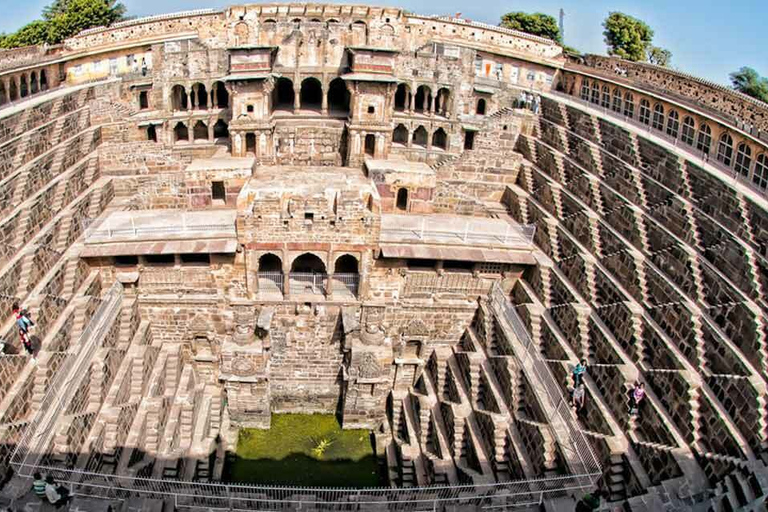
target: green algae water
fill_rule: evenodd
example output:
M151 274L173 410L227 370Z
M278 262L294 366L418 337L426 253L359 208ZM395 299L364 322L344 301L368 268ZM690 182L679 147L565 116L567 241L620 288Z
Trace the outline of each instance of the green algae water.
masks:
M341 487L373 487L381 484L377 469L376 459L369 430L342 430L334 415L272 414L270 430L250 429L240 429L236 454L229 454L225 471L225 479L231 482L276 485Z

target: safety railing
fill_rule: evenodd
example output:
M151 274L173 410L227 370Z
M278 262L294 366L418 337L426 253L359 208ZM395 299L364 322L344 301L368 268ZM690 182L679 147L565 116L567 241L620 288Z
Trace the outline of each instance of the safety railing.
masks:
M257 273L259 293L277 293L282 294L284 291L284 276L282 272L278 271L261 271Z
M79 338L77 352L69 352L52 379L36 413L23 432L11 458L11 464L16 467L18 473L23 476L29 476L45 452L54 433L54 425L60 414L72 399L82 380L86 375L94 353L116 318L122 305L123 287L119 282L115 282L104 296L101 303Z
M600 464L591 446L572 415L569 405L548 365L531 338L522 320L497 281L491 289L491 302L499 321L507 324L525 350L524 356L517 355L524 373L530 382L540 384L533 387L537 390L543 388L544 396L538 396L543 403L549 402L549 407L544 407L550 425L555 432L555 436L568 461L571 471L575 473L599 477L601 470Z
M327 273L301 272L291 272L289 275L289 288L291 294L307 294L324 295L326 290L327 277Z
M487 295L490 290L491 280L479 278L471 274L455 273L449 273L439 274L435 272L409 272L406 276L405 283L404 296L409 297L417 295L437 293L452 293L474 295Z
M132 215L125 219L119 219L120 224L116 226L110 225L110 219L106 220L103 224L89 233L88 242L121 238L138 238L144 236L174 234L196 234L213 232L232 235L236 234L234 223L211 223L201 222L201 215L189 216L183 212L173 217L173 223L155 224L150 224L150 220L146 216L136 217Z
M624 115L623 104L621 112L616 111L609 107L591 102L578 97L552 91L550 95L558 99L572 102L600 112L606 116L618 119L626 123L656 139L660 139L703 163L711 166L734 180L744 184L758 193L763 195L767 193L766 189L756 185L750 177L739 173L733 168L726 165L715 157L717 150L718 140L710 140L710 147L708 151L698 149L695 145L685 143L680 139L683 132L682 121L678 128L677 136L673 137L666 132L668 119L665 117L662 124L662 129L654 128L652 123L654 112L650 113L649 124L641 123L636 115L631 117ZM736 148L733 148L731 158L734 163L736 159ZM551 124L557 124L545 119L542 115L541 120ZM698 138L698 131L694 134Z
M472 217L461 219L453 218L448 222L442 217L419 216L386 215L382 217L381 238L383 242L403 242L428 243L514 247L528 246L532 245L535 232L535 225L522 225L495 220Z
M336 273L331 275L331 284L334 295L341 296L346 296L357 297L359 285L359 274L355 273Z

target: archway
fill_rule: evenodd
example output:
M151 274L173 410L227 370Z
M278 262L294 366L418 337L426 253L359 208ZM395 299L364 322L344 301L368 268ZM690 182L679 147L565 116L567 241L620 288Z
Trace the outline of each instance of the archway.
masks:
M255 155L256 153L256 135L253 133L247 133L245 137L246 143L246 152L251 153Z
M37 78L37 73L33 70L30 75L30 88L31 94L34 94L38 92L39 88Z
M358 261L354 256L346 254L339 257L336 261L334 266L333 287L334 293L345 294L350 294L353 296L357 296L359 281L359 266Z
M313 77L310 77L303 80L301 84L300 95L300 108L303 110L307 110L320 111L322 106L322 98L323 94L322 90L322 86L319 80Z
M193 107L197 109L207 109L208 105L208 94L205 85L201 83L197 83L192 85L192 99Z
M283 277L282 262L280 258L274 254L268 253L261 256L258 261L258 268L257 272L259 292L267 293L272 292L283 293Z
M427 130L423 126L419 126L415 131L413 135L413 145L419 146L425 148L427 147L428 135Z
M6 89L5 82L1 80L0 81L0 105L4 104L7 102L6 93Z
M48 90L48 88L47 75L45 70L40 70L40 90L44 91Z
M290 284L290 290L292 294L323 294L325 289L327 276L325 264L317 255L306 253L298 257L294 260L291 267Z
M9 86L9 100L12 101L16 101L18 98L18 90L15 79L11 78Z
M212 87L211 92L211 105L218 108L228 108L229 104L229 94L225 86L222 82L215 82Z
M399 124L393 132L393 144L400 144L404 146L407 145L408 139L408 130L403 124Z
M295 95L293 83L289 78L281 77L277 80L273 94L273 110L284 110L293 111L294 107Z
M447 117L449 113L450 90L444 87L439 89L436 98L435 108L435 112L439 115Z
M157 142L157 138L156 127L153 125L149 125L147 128L147 139L148 141Z
M330 82L328 92L328 106L331 113L344 114L348 114L350 105L350 94L343 79L337 78Z
M479 115L485 115L486 111L486 100L482 98L480 98L477 103L476 108L476 114Z
M178 122L174 128L174 142L185 142L189 140L189 134L187 126L183 122Z
M401 211L406 211L408 204L408 190L405 188L401 188L397 190L396 201L396 208Z
M375 135L371 134L367 134L365 137L365 154L372 157L375 156L375 148L376 144Z
M200 140L208 140L208 127L202 120L198 120L194 126L193 131L193 137L195 141Z
M184 110L188 110L188 99L185 87L178 84L174 85L171 91L171 108L175 111Z
M142 110L148 109L149 107L148 95L148 91L140 91L139 96L139 108Z
M432 139L432 148L436 147L445 150L447 146L447 134L442 128L438 128L434 133Z
M326 268L325 263L316 255L309 253L304 253L296 258L292 263L291 268L291 273L326 273Z
M23 73L20 78L20 96L23 98L27 96L28 94L28 87L27 76Z
M406 84L402 83L397 86L395 94L395 102L394 109L397 111L403 111L407 110L410 105L410 89Z
M229 137L228 124L222 119L218 119L214 126L214 131L213 135L215 139L228 139Z
M417 89L416 95L414 100L415 102L415 106L414 110L421 113L427 112L431 109L432 101L432 96L431 91L429 87L424 85L420 85Z

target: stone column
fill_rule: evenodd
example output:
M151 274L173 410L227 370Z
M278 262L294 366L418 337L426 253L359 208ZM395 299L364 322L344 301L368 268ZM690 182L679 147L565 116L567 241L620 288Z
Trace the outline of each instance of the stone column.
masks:
M431 95L430 93L429 98L431 98L431 102L429 106L429 113L430 117L435 115L436 101L436 96ZM425 96L425 101L427 101L426 97Z
M193 85L191 89L192 89L190 96L191 98L191 103L188 103L189 107L190 105L190 110L194 110L197 106L198 94L199 87L197 85Z
M208 125L208 139L211 143L214 139L214 122L209 122Z
M195 142L194 141L194 127L190 121L187 126L188 132L188 141L191 143Z
M301 90L300 85L297 87L294 82L294 115L301 108L300 99L300 92Z
M218 88L214 86L212 86L211 95L211 108L216 108L218 104Z
M322 105L321 109L324 116L328 114L328 104L327 91L324 89L322 89Z
M286 300L290 298L290 263L288 260L288 254L284 253L282 261L283 273L283 295Z
M408 132L407 146L408 148L412 148L413 132L414 131L410 130Z

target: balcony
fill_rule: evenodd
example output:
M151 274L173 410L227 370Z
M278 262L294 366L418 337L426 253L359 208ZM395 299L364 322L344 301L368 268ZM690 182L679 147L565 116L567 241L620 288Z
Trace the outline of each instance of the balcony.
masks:
M288 296L304 298L354 299L358 298L359 282L359 273L339 273L330 275L318 272L290 272L288 276ZM257 273L259 295L263 297L285 298L285 274L277 271L262 271ZM329 279L331 288L328 287Z

